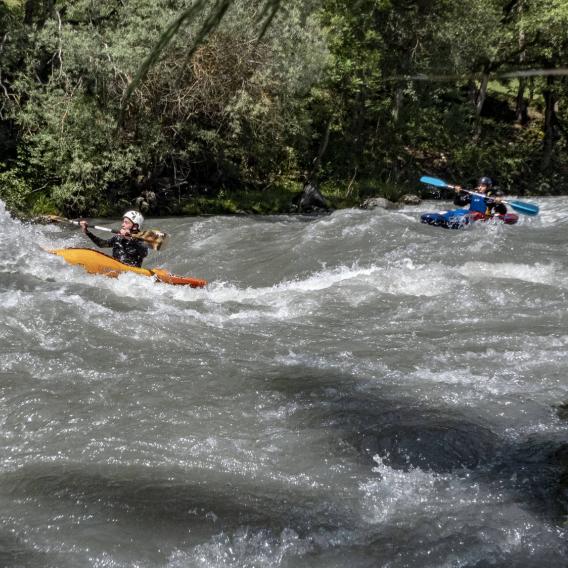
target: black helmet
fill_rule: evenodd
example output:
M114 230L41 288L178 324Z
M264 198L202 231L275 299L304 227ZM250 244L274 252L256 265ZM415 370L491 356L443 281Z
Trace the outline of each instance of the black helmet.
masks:
M493 182L491 178L486 176L484 176L478 179L478 185L485 185L489 188L491 188L493 186Z

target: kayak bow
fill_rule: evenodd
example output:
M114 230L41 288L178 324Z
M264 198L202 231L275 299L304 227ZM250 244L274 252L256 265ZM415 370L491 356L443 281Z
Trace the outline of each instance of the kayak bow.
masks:
M92 249L76 248L61 249L47 250L51 253L63 257L69 264L82 266L89 274L99 274L111 277L118 277L121 273L132 272L141 275L154 278L158 281L174 285L183 285L198 288L206 286L208 281L190 277L175 276L164 269L147 269L126 265L103 253Z

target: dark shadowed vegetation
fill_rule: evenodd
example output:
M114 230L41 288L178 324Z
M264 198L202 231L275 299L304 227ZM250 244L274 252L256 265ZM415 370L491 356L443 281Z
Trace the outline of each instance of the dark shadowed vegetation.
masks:
M217 212L281 212L290 210L290 202L308 178L317 183L332 206L353 205L366 196L418 190L417 178L424 173L467 184L483 173L494 177L503 188L517 194L559 194L567 191L568 80L561 67L568 59L568 6L564 0L422 0L410 3L404 0L216 0L191 2L187 0L6 0L0 4L0 197L14 211L26 213L61 212L70 215L112 214L135 203L154 214Z

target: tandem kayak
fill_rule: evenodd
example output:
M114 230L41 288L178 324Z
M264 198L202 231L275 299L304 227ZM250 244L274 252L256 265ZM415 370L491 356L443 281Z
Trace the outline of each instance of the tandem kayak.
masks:
M467 209L455 209L457 210L444 211L433 213L424 213L421 217L421 222L432 225L452 229L461 229L475 222L482 221L480 222L501 223L511 225L516 224L519 217L515 213L497 214L487 217L479 212L472 212Z
M60 249L48 250L48 252L63 257L69 264L82 266L88 273L95 274L99 274L111 277L118 277L121 273L130 272L154 278L158 281L174 285L183 285L198 288L206 286L208 281L190 277L182 277L173 275L164 269L147 269L126 265L103 253L92 249L75 248Z

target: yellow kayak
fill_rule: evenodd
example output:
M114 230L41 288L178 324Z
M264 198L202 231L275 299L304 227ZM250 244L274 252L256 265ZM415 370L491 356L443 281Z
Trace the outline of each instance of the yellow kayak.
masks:
M153 277L158 281L175 285L184 285L196 288L207 286L206 280L189 277L182 277L173 275L164 269L147 269L126 265L103 253L92 249L76 248L67 248L61 249L48 250L48 252L63 257L69 264L82 266L88 273L95 274L99 274L111 277L116 277L120 274L126 272L131 272L145 276Z

